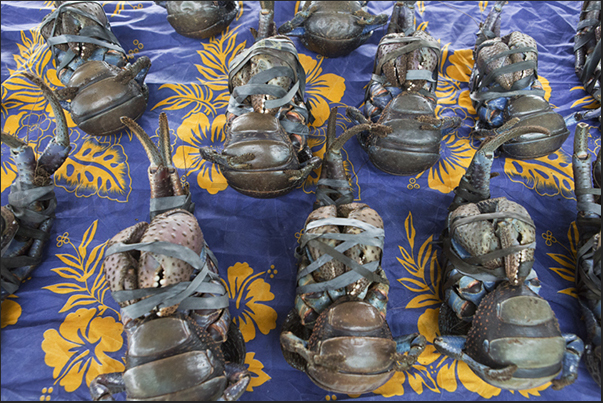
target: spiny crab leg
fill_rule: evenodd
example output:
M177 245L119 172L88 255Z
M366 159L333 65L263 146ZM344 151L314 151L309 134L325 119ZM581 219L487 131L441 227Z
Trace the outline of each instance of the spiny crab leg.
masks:
M480 29L477 34L476 49L480 44L489 39L492 39L496 37L500 37L500 33L501 19L502 8L508 1L496 1L495 5L491 10L487 17L485 22L480 25Z
M122 123L128 127L137 137L140 141L149 159L150 163L148 171L149 179L151 187L151 198L169 197L174 195L174 189L171 182L170 168L167 161L164 161L165 153L170 151L161 152L148 135L135 121L125 116L121 118ZM167 118L163 112L160 116L160 146L165 150L165 143L169 143L169 137L166 141L165 136L169 136L169 129L167 127ZM169 161L171 164L171 156Z
M396 1L390 22L388 27L387 34L396 33L403 33L408 35L416 30L414 17L415 13L414 7L415 1Z
M483 141L479 148L476 152L465 174L462 178L459 185L455 190L455 197L448 211L453 211L461 205L469 203L476 203L490 198L490 185L491 169L494 157L494 152L503 144L526 133L540 132L547 135L550 135L549 131L542 127L529 126L513 127L519 122L519 118L513 118L504 125L494 131L495 135Z
M274 17L274 1L260 1L261 8L259 24L257 36L256 41L267 38L273 35L274 25L273 19Z

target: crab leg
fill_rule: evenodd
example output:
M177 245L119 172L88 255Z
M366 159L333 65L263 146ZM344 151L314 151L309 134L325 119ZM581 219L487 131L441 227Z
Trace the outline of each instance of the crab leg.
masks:
M415 12L414 7L415 1L397 1L394 6L394 8L388 29L386 34L397 33L404 33L405 35L409 35L416 30L415 21Z
M274 21L274 1L260 1L261 8L259 20L259 25L257 34L256 41L267 38L273 35L275 30Z
M126 388L123 378L123 373L119 373L114 373L102 374L93 379L89 386L91 395L93 401L106 400L114 401L113 394L125 392Z
M170 174L162 155L156 146L145 131L132 119L125 116L121 118L122 123L128 127L135 134L142 144L150 162L148 173L151 191L151 198L156 198L173 196L173 189L171 185Z
M541 127L525 126L513 128L519 122L519 118L514 118L498 129L494 131L495 136L489 138L482 143L476 152L465 174L462 178L459 185L455 190L455 197L448 211L452 211L464 204L471 203L476 203L490 198L490 185L491 169L494 158L494 152L504 143L522 135L527 133L540 132L549 135L548 130Z
M476 48L485 41L496 37L500 37L500 32L501 18L502 8L507 1L496 1L495 5L491 10L485 22L481 24L479 32L477 33Z

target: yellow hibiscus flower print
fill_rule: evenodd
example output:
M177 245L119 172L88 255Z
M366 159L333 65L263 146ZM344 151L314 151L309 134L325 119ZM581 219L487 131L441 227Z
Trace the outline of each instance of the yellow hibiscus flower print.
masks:
M254 387L258 387L266 382L272 378L263 371L264 366L259 360L255 359L255 353L251 352L246 352L245 364L252 375L250 382L246 390L248 392L252 392Z
M322 56L318 56L318 61L300 52L299 59L306 73L306 95L307 101L310 107L310 111L314 118L314 122L310 126L317 127L322 126L328 118L330 113L330 104L340 102L344 94L346 87L344 78L332 73L322 74L321 64L324 59Z
M14 295L10 295L1 303L1 315L0 328L4 328L7 326L16 324L22 313L22 309L20 304L13 300L8 298L18 298Z
M201 147L209 145L218 148L222 145L226 138L224 128L226 120L225 115L221 115L215 118L211 124L205 114L201 113L196 113L185 119L177 130L177 137L185 144L176 148L173 158L174 164L177 168L185 170L187 176L198 171L197 178L197 185L211 194L215 194L229 187L226 180L222 174L218 165L205 160L201 155L199 151Z
M256 327L262 334L266 335L272 330L276 328L277 313L273 308L265 304L266 302L273 301L275 297L270 290L270 285L261 278L266 272L260 272L254 275L254 270L246 263L236 263L235 265L228 268L228 282L227 287L229 298L234 301L234 307L231 303L232 314L234 322L240 329L245 341L248 342L256 337Z
M122 333L123 329L122 324L111 317L100 317L96 308L89 309L81 308L75 312L68 314L58 331L54 329L50 329L44 332L44 339L41 346L45 354L45 364L53 368L53 378L68 392L73 392L81 386L84 378L88 386L93 379L100 374L125 371L125 367L123 363L110 357L107 353L115 352L121 349L123 345Z

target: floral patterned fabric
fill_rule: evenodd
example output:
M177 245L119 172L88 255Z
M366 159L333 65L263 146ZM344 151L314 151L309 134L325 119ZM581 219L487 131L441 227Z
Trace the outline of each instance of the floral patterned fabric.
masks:
M287 366L279 346L280 328L294 301L296 266L294 251L305 221L312 208L318 173L314 172L300 188L284 196L266 200L248 198L229 188L218 167L200 158L200 146L220 148L224 140L224 113L228 101L227 66L236 53L254 42L249 28L257 27L259 2L243 2L240 14L224 33L209 40L195 40L178 35L166 20L166 10L150 2L103 2L113 31L132 60L146 54L153 62L146 80L150 93L148 108L138 123L150 134L157 133L159 113L167 112L172 134L175 163L190 184L197 217L207 241L218 260L220 272L227 288L232 312L247 344L246 364L253 377L243 400L599 400L601 392L581 362L578 381L561 391L553 391L548 384L532 390L509 392L485 384L465 364L440 355L433 346L441 297L441 250L435 243L443 228L452 194L479 144L467 137L477 116L469 100L468 86L477 23L483 21L494 2L416 2L417 25L439 39L442 49L437 115L462 117L462 127L443 138L440 161L432 168L416 176L394 177L376 169L355 139L344 146L344 156L356 200L367 203L384 218L386 238L382 265L391 283L387 319L395 336L420 331L430 343L412 370L397 374L386 385L362 397L329 393L315 386L304 373ZM58 204L55 221L42 263L16 294L2 303L1 334L1 400L89 400L88 383L99 374L124 370L126 346L118 307L112 298L100 266L107 240L124 228L148 219L149 186L147 178L148 159L130 131L107 137L91 137L77 128L67 114L73 148L66 162L54 176ZM571 162L575 124L569 116L576 111L595 106L574 73L573 39L582 2L511 2L503 8L502 33L520 30L534 37L539 49L539 75L548 99L567 121L572 135L557 153L536 160L520 161L500 156L494 161L492 196L505 196L525 206L537 225L536 271L543 284L541 295L549 301L559 320L562 332L586 336L574 287L577 234L575 223L576 209ZM39 90L16 72L30 70L41 76L53 88L63 87L56 77L56 66L39 31L41 19L53 10L52 2L2 2L2 129L39 147L45 146L55 127L51 109ZM361 107L379 39L386 33L382 27L364 45L345 57L330 60L307 50L294 38L307 76L307 95L314 116L309 141L316 156L324 153L326 122L331 106L340 106L339 132L351 124L343 115L345 105ZM2 204L6 204L16 171L7 146L2 146L1 176ZM276 2L275 20L278 26L293 17L297 2ZM369 12L391 14L394 2L370 2ZM595 154L602 144L599 129L593 125L588 145Z

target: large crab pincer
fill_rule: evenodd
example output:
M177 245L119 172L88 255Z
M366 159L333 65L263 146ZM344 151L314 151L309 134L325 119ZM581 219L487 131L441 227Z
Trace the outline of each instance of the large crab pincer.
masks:
M238 1L154 1L160 6L166 8L168 14L167 19L171 26L175 29L178 34L192 38L209 38L215 36L225 30L235 18L239 10Z
M496 134L495 129L514 118L520 118L518 126L530 126L536 129L502 145L502 151L512 158L521 159L530 159L542 157L558 150L570 134L562 117L553 111L545 97L545 92L538 78L537 70L538 64L538 53L536 41L530 36L517 31L501 37L500 23L504 1L497 1L478 33L474 51L475 62L469 84L470 97L479 117L472 134L483 139Z
M274 197L285 194L304 182L310 173L320 165L320 159L313 156L306 139L308 134L309 113L304 100L305 90L305 72L300 62L296 48L290 39L284 36L271 36L275 30L273 19L274 2L261 2L260 22L257 34L258 41L251 47L238 54L229 64L229 88L231 96L227 112L226 134L227 138L221 153L207 147L199 149L203 158L219 165L223 175L232 188L246 195L262 198Z
M101 5L95 2L76 1L59 4L56 9L45 17L40 30L52 52L57 66L57 77L66 86L56 91L64 109L69 111L74 122L86 133L97 136L114 134L125 128L120 119L123 115L136 120L145 112L148 98L148 89L144 81L151 63L149 57L143 56L131 65L127 60L126 55L118 40L111 30L107 17Z
M156 147L145 132L132 119L124 118L124 122L142 142L151 161L149 176L151 187L151 223L142 222L120 232L108 242L103 265L103 269L114 298L121 306L121 317L128 340L125 372L100 375L89 385L93 400L111 399L113 393L125 391L128 399L145 400L237 400L245 390L251 377L244 367L245 346L241 333L231 320L228 297L218 274L217 262L205 241L197 220L192 213L193 206L187 186L183 186L172 163L167 117L162 113L160 117L160 147Z
M438 351L465 362L485 381L497 387L508 389L528 389L552 381L554 388L559 389L573 382L577 376L577 366L583 351L583 343L577 336L562 334L553 312L547 302L538 295L540 283L533 268L535 244L535 226L525 208L505 198L490 199L490 178L494 152L500 145L533 129L525 126L517 125L519 119L513 119L499 129L495 135L482 143L455 192L443 238L444 261L443 285L444 301L440 309L439 326L441 335L434 342Z
M600 86L601 74L601 1L584 1L580 15L580 20L577 27L577 32L574 38L574 52L576 57L575 64L575 71L587 92L591 94L595 100L599 101L599 107L597 110L584 113L582 117L600 117L601 90Z
M578 203L578 212L576 223L579 233L576 273L576 285L580 299L582 313L587 329L585 362L589 371L597 383L601 386L601 154L600 150L594 164L588 148L588 125L579 122L576 129L574 141L573 167L575 183L575 191Z
M388 19L387 14L373 15L366 10L367 1L302 1L300 5L300 11L296 13L293 19L284 23L278 30L279 34L291 36L298 36L305 47L312 51L328 57L334 57L345 56L364 43L369 39L375 29L386 24Z
M9 295L15 293L21 284L33 271L41 261L44 248L54 221L57 204L52 176L66 160L71 149L66 119L58 100L42 79L28 72L22 72L21 74L41 88L43 94L49 103L55 115L56 125L54 136L42 153L36 158L34 151L27 143L3 131L1 135L2 143L10 147L12 159L17 167L17 177L11 187L7 206L1 206L1 257L1 296L2 302Z
M437 118L435 114L437 103L436 91L440 56L440 46L436 39L424 31L415 28L414 2L404 2L400 1L395 4L387 35L382 38L377 49L372 77L367 86L365 96L364 117L360 115L353 118L361 122L372 121L391 127L393 132L384 137L377 137L368 132L362 132L357 136L360 143L367 152L372 163L382 171L396 175L413 175L428 169L436 163L440 155L440 143L444 134L448 131L460 125L460 118L456 117Z
M389 283L381 265L384 232L382 218L364 203L352 203L352 193L346 178L340 150L345 141L361 130L374 130L380 135L384 135L388 128L372 125L356 126L335 140L335 124L337 109L333 107L329 121L326 149L314 210L308 218L297 253L299 261L295 307L286 318L280 335L281 347L288 364L305 372L317 386L333 392L354 394L367 393L383 385L398 371L408 370L425 348L425 338L417 333L394 338L385 319L388 299Z

